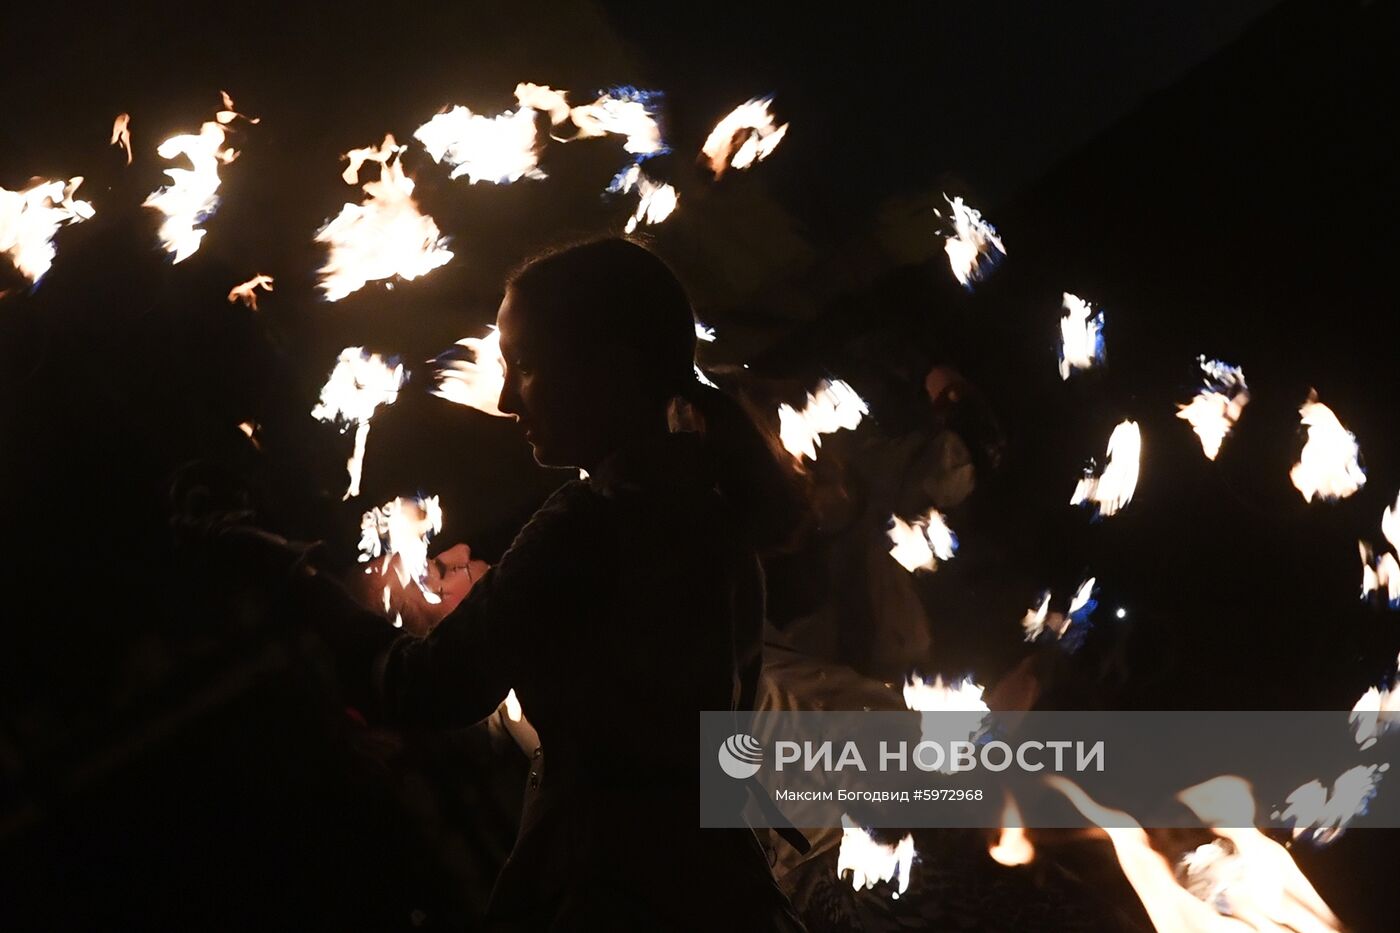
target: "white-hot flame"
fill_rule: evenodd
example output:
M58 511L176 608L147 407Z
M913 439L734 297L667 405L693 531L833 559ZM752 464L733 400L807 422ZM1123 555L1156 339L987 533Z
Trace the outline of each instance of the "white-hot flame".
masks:
M1096 476L1089 470L1079 481L1070 501L1074 504L1092 503L1096 508L1096 517L1112 516L1131 501L1138 481L1141 455L1141 438L1138 426L1134 421L1124 421L1114 428L1107 447L1107 459L1103 471Z
M1297 788L1285 798L1287 808L1273 813L1273 819L1293 823L1293 835L1295 839L1308 833L1313 841L1322 844L1330 843L1340 836L1352 819L1365 813L1370 802L1378 792L1379 782L1388 768L1388 764L1357 765L1342 773L1333 783L1330 792L1319 780L1310 781Z
M869 412L865 402L846 382L839 380L825 380L814 394L808 393L803 409L799 411L786 404L779 407L780 439L782 445L793 457L816 461L821 434L829 434L842 429L853 430Z
M1364 751L1375 745L1381 735L1393 728L1400 728L1400 687L1392 687L1384 690L1373 686L1357 700L1349 719L1354 731L1354 737L1360 749ZM1400 657L1396 662L1400 666Z
M576 138L593 138L611 135L625 136L624 150L633 156L644 157L660 154L667 151L655 110L657 93L628 88L617 88L599 96L593 103L573 107L568 113L578 132ZM556 102L546 96L546 102L553 107ZM550 89L537 89L537 94Z
M508 693L504 701L504 704L507 716L512 722L520 722L523 717L523 710L519 701L513 688Z
M89 202L73 199L73 195L84 179L79 176L68 180L35 181L21 191L11 191L0 187L0 253L7 255L19 273L32 283L37 283L50 268L56 255L53 240L60 226L82 222L94 216L94 208Z
M1020 811L1013 797L1008 794L1001 818L1002 827L997 841L989 849L989 855L999 864L1009 867L1021 866L1031 863L1035 856L1035 850L1026 833Z
M844 813L842 819L843 832L837 860L837 877L845 877L849 872L853 888L858 891L870 889L883 882L895 882L898 890L892 896L897 897L908 890L913 861L916 855L912 835L906 835L894 846L880 844Z
M984 687L974 682L970 675L958 681L944 682L939 674L930 681L910 675L903 689L906 706L909 710L929 712L955 711L966 712L990 712L989 707L983 699Z
M474 113L464 106L455 106L449 111L436 115L413 133L434 161L452 166L450 177L454 179L466 175L471 183L486 181L498 184L512 183L522 178L543 179L547 175L539 169L535 120L537 111L527 106L492 117Z
M363 461L371 419L379 406L393 404L406 377L403 366L356 346L342 350L336 365L321 391L320 400L311 413L317 420L340 423L342 432L355 425L355 441L353 453L347 462L349 484L343 499L359 495Z
M497 407L505 381L505 362L499 347L499 332L493 325L484 338L465 338L457 342L457 346L463 347L474 355L471 361L439 360L435 371L436 385L432 390L432 394L496 417L506 417Z
M130 114L121 112L114 120L109 144L122 147L126 155L126 162L129 166L133 160L130 127Z
M1205 456L1212 461L1216 459L1224 439L1231 431L1249 400L1249 394L1242 369L1201 356L1198 362L1205 378L1204 385L1189 403L1178 406L1178 417L1188 422L1200 440Z
M640 224L654 225L665 221L674 211L678 203L678 192L669 184L656 182L641 171L640 163L633 163L616 179L610 189L620 193L627 193L635 189L639 196L638 204L625 226L625 233L632 234Z
M982 281L1006 254L1006 249L996 229L982 218L980 211L966 204L960 196L949 199L945 193L944 197L950 206L953 232L945 237L945 252L949 260L951 270L959 283L970 290L975 282Z
M1308 400L1300 407L1301 422L1307 429L1307 439L1298 462L1290 471L1290 480L1309 503L1315 497L1330 501L1350 496L1362 487L1367 479L1358 461L1359 447L1355 437L1345 429L1330 408L1319 402L1316 391L1311 389Z
M697 341L704 342L714 342L716 339L715 329L696 321L694 325Z
M159 211L165 216L158 233L163 246L173 256L172 263L178 263L197 252L206 232L201 226L217 210L219 203L218 190L220 186L219 168L237 158L239 152L226 146L226 125L242 115L236 112L227 93L221 92L224 108L216 112L214 120L203 123L197 133L169 137L157 147L157 154L163 159L172 160L185 156L192 168L169 168L165 172L172 182L148 196L142 205ZM257 118L245 118L251 123L258 123Z
M1104 316L1102 312L1095 314L1091 304L1066 291L1062 298L1064 314L1060 319L1061 339L1059 370L1062 380L1068 380L1072 371L1089 369L1102 363L1104 358L1104 345L1103 334Z
M421 213L413 196L414 182L405 174L400 156L407 148L397 145L392 135L386 135L382 145L353 150L346 154L349 164L342 176L347 184L358 185L360 169L368 161L380 163L380 177L361 186L367 197L359 204L344 204L339 214L319 230L314 239L330 247L326 262L319 271L321 288L327 300L336 302L371 282L396 277L411 281L449 262L453 256L433 219Z
M891 515L892 526L887 533L892 544L889 554L908 571L924 570L935 571L939 561L952 560L958 546L958 540L946 523L944 516L935 509L930 509L926 514L910 523L906 523L896 515Z
M770 109L772 97L752 99L740 105L719 121L702 146L702 153L712 173L718 178L730 167L742 170L768 157L782 140L790 124L778 126Z
M1022 621L1026 642L1033 642L1046 630L1052 631L1057 639L1062 638L1076 617L1085 611L1090 605L1096 582L1096 577L1089 577L1081 583L1071 600L1068 612L1050 611L1049 606L1052 596L1051 591L1047 590L1040 595L1037 605L1028 609Z
M426 602L436 604L442 599L427 586L428 570L428 548L432 535L441 531L443 517L438 496L420 497L398 497L378 508L366 511L362 517L359 562L366 562L383 557L380 573L385 576L392 570L402 588L411 582L417 585ZM385 608L389 606L390 588L386 586L384 592Z
M256 274L250 279L232 288L228 294L227 299L230 303L240 301L253 310L257 310L257 289L261 288L268 292L273 292L274 278L263 274Z
M514 93L520 107L547 113L553 125L558 125L569 119L570 107L567 101L567 92L529 83L519 83Z
M1400 494L1395 504L1384 509L1381 525L1382 531L1392 550L1376 558L1370 544L1365 541L1358 541L1363 569L1362 598L1366 599L1379 592L1391 608L1400 608L1400 561L1397 557L1400 553Z

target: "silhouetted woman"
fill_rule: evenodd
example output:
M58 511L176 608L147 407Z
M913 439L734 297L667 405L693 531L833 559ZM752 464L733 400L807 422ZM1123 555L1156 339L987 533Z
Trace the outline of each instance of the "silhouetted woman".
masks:
M606 240L566 249L532 262L510 280L497 317L507 376L498 407L518 420L541 465L582 467L590 478L566 483L548 499L501 559L425 638L384 636L385 627L341 626L323 604L327 640L350 642L377 680L361 702L392 722L467 725L491 714L512 687L541 737L516 845L497 882L489 915L504 928L575 930L799 930L751 831L698 829L698 711L750 707L759 670L764 588L757 554L788 539L804 514L804 502L789 471L738 404L694 378L694 320L686 293L667 265L630 241ZM701 431L672 431L667 418L677 398L687 403Z

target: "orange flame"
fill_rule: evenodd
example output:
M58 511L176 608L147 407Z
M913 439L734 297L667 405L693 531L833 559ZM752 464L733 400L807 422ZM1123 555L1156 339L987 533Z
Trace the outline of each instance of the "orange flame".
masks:
M258 310L256 289L261 288L268 292L273 291L274 281L272 277L262 274L256 274L253 278L233 287L228 294L227 299L230 303L241 301L252 310Z
M115 117L109 143L110 145L119 146L125 151L127 165L132 164L133 158L130 129L129 127L130 117L129 113L122 113Z

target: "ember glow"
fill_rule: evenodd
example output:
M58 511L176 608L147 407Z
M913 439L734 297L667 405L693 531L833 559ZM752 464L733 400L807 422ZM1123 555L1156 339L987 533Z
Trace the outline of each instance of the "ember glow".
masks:
M1330 408L1319 402L1316 390L1311 390L1307 401L1300 408L1301 424L1307 428L1307 439L1298 462L1290 471L1290 480L1309 503L1315 496L1329 502L1350 496L1362 487L1366 480L1365 473L1359 463L1359 447L1354 436L1344 428Z
M788 124L777 126L770 108L772 96L752 99L736 108L722 119L711 132L702 147L702 156L717 179L730 167L742 170L768 157L782 140L788 128Z
M395 278L411 281L449 262L453 256L433 219L419 211L413 195L414 183L404 172L401 157L407 147L397 145L392 135L386 135L382 145L353 150L346 154L349 164L342 176L347 184L358 184L360 170L367 161L380 164L380 177L361 186L367 197L359 204L344 204L339 214L318 231L314 240L330 247L326 262L319 271L320 286L327 301L338 301L370 282Z
M892 543L889 554L908 571L924 570L935 571L939 561L952 560L958 545L957 538L949 528L943 516L935 509L930 509L928 513L908 524L895 515L891 515L892 526L887 533Z
M257 310L257 289L261 288L268 292L273 291L273 277L262 274L257 274L247 281L233 287L228 294L227 299L230 303L240 301L253 310Z
M839 380L825 380L815 394L809 393L801 412L784 403L779 407L780 440L784 448L796 458L816 461L821 434L829 434L842 429L853 430L869 412L865 402L846 382Z
M486 181L498 184L510 184L522 178L543 179L546 174L539 169L535 121L536 111L526 106L492 117L476 114L464 106L455 106L449 111L438 114L417 129L414 134L434 161L452 166L451 178L467 177L471 183Z
M20 274L32 283L37 283L50 268L56 255L53 239L61 226L83 222L95 215L95 210L89 202L73 199L73 194L83 181L81 175L68 180L35 181L20 191L10 191L0 186L0 252L6 255Z
M121 113L114 120L109 145L120 146L125 152L127 165L131 164L133 160L130 127L129 129L130 117L129 113Z
M1178 417L1188 422L1200 440L1205 456L1212 461L1216 459L1224 439L1231 431L1249 400L1249 393L1241 368L1200 356L1199 364L1205 378L1204 385L1189 403L1178 406Z
M989 855L1002 866L1013 867L1029 864L1034 860L1035 850L1026 833L1020 811L1013 798L1008 795L1002 814L1002 828L997 842L989 848Z
M1363 570L1362 599L1368 599L1376 593L1393 609L1400 609L1400 559L1396 559L1400 553L1400 493L1395 504L1386 508L1383 513L1381 525L1383 535L1392 548L1377 559L1368 541L1358 541Z
M858 891L870 889L883 882L896 883L897 889L892 896L897 897L908 890L913 861L916 855L912 835L906 835L895 845L884 845L874 840L869 833L857 825L844 813L842 819L843 832L837 862L837 878L850 874L853 888Z
M393 404L406 377L403 366L394 360L388 361L359 347L351 347L342 351L335 367L321 391L320 400L310 413L318 420L339 423L342 432L355 425L354 451L347 462L349 483L344 500L359 495L363 461L371 420L378 406Z
M1103 333L1104 317L1102 312L1095 314L1091 304L1066 291L1063 295L1063 315L1060 320L1061 340L1059 370L1062 380L1068 380L1072 371L1091 369L1104 361L1104 346Z
M506 417L497 406L504 386L505 374L505 362L500 351L498 331L493 325L485 338L464 338L455 344L472 353L473 359L469 361L451 359L445 354L436 359L434 376L437 382L431 393L456 404L467 406L492 416Z
M1311 781L1295 789L1285 800L1287 807L1280 812L1273 812L1273 818L1293 823L1293 835L1295 839L1307 834L1314 843L1327 844L1339 837L1353 818L1366 813L1370 802L1379 791L1378 785L1388 768L1387 764L1357 765L1340 775L1333 783L1330 791L1318 780Z
M157 155L169 161L185 156L192 168L169 168L165 172L172 182L148 196L143 205L157 210L165 216L158 233L163 246L172 256L172 263L179 263L198 251L206 231L201 226L214 214L219 205L220 167L233 161L238 155L238 151L226 146L226 126L242 115L233 110L233 104L227 93L222 93L224 108L217 112L214 120L203 123L198 133L177 135L166 139L157 148ZM256 118L245 118L251 123L258 123Z
M672 185L664 183L658 183L642 172L640 164L634 162L614 179L608 190L614 193L627 193L633 190L638 192L639 200L634 212L625 225L625 233L632 234L640 224L655 225L664 221L673 213L678 203L679 196Z
M983 219L980 212L965 203L961 196L950 199L944 196L950 207L953 232L945 238L945 250L954 276L963 287L971 291L975 282L980 282L997 266L1006 254L1004 245L995 228Z
M1089 469L1078 483L1070 501L1071 504L1093 504L1096 518L1112 516L1131 501L1138 481L1141 455L1141 438L1138 426L1134 421L1124 421L1115 427L1108 442L1106 463L1102 472L1096 476Z
M442 599L427 586L428 570L428 548L432 535L441 531L443 517L438 496L398 497L378 508L366 511L362 516L359 561L363 563L383 557L379 573L387 576L392 570L402 588L412 583L417 585L426 602L436 604ZM386 582L384 597L386 610L389 604L390 589Z

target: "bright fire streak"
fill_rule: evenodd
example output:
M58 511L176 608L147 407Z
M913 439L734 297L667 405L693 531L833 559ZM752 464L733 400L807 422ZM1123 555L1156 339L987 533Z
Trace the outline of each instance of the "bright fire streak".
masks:
M1072 371L1089 369L1102 363L1104 358L1104 343L1102 331L1104 323L1103 312L1094 315L1092 305L1070 293L1063 293L1063 307L1065 314L1060 318L1061 340L1059 370L1062 380L1068 380Z
M639 195L638 204L625 227L625 233L632 234L641 223L653 225L663 222L673 213L678 203L678 193L670 184L656 182L640 170L640 164L634 162L614 179L608 190L615 193L627 193L635 189Z
M944 195L952 211L953 234L945 238L945 250L954 276L963 287L971 291L974 282L980 282L997 266L1006 254L1006 249L995 228L983 219L979 211L966 204L960 196L950 199Z
M273 292L274 281L272 277L262 274L257 274L247 281L233 287L228 294L227 299L230 303L241 301L252 310L258 310L256 289L261 288L268 292Z
M548 87L523 82L517 85L514 93L520 107L547 113L553 125L561 124L570 117L570 107L567 101L567 93Z
M513 722L520 722L523 716L523 710L519 701L513 688L508 693L504 701L507 717Z
M380 570L382 576L392 569L402 588L411 582L417 585L426 602L436 604L442 599L427 586L428 568L428 548L432 535L441 531L443 517L438 496L420 497L398 497L378 508L366 511L362 517L359 562L368 562L381 556L385 558ZM389 602L389 588L386 584L384 595L386 609Z
M1273 814L1274 819L1292 822L1294 839L1308 832L1313 842L1326 845L1339 837L1352 819L1367 812L1370 802L1379 791L1379 782L1388 768L1388 764L1357 765L1344 772L1333 782L1330 793L1320 781L1314 780L1298 787L1284 799L1288 805L1284 810Z
M227 93L221 92L224 108L216 113L214 120L203 123L198 133L178 135L165 140L156 149L162 159L173 160L183 156L188 159L192 169L171 168L164 171L172 183L148 196L142 205L160 211L165 217L158 232L164 248L173 255L172 263L179 263L198 251L206 231L199 226L210 218L219 206L218 190L220 186L219 167L236 159L238 152L224 145L226 138L225 126L241 115L236 112ZM254 118L246 118L253 124L259 121Z
M1107 447L1107 462L1101 474L1094 476L1089 470L1078 483L1070 501L1071 504L1093 503L1096 507L1096 518L1111 516L1129 503L1133 497L1139 476L1141 451L1141 437L1137 423L1125 420L1114 428Z
M928 513L908 524L895 515L890 515L893 525L887 533L892 545L889 554L910 572L922 569L931 571L936 570L939 561L952 560L958 546L958 540L946 523L944 516L935 509L930 509Z
M1026 642L1033 642L1047 629L1055 633L1057 639L1062 638L1073 623L1087 617L1094 607L1092 596L1096 583L1096 577L1090 577L1081 583L1072 599L1067 613L1054 612L1048 611L1052 593L1048 590L1042 593L1036 606L1031 607L1023 618L1022 624Z
M493 325L485 338L463 338L456 343L474 354L471 362L439 358L436 364L435 377L438 383L430 392L456 404L467 406L496 417L506 417L497 406L504 387L505 365L499 346L499 332Z
M342 176L348 185L358 184L360 170L368 160L381 164L379 177L361 186L367 197L359 204L344 204L339 214L318 230L314 241L327 244L330 250L325 265L319 270L320 286L328 301L338 301L370 282L394 278L413 280L449 262L453 256L433 219L419 211L413 195L414 183L404 172L401 155L407 148L396 144L393 135L386 135L382 145L353 150L346 154L349 164Z
M768 157L782 140L790 124L776 126L773 114L768 110L773 100L770 96L752 99L736 108L722 119L711 132L702 147L702 153L716 179L729 167L742 170Z
M371 420L378 406L393 404L406 377L403 366L395 361L388 361L359 347L351 347L341 351L336 365L322 389L319 403L312 410L311 415L321 421L334 421L340 424L342 433L353 424L356 428L354 450L347 463L349 483L344 500L359 495L363 461Z
M820 435L833 433L841 429L854 430L869 411L865 402L846 382L839 380L824 380L815 394L808 393L804 407L800 412L785 403L779 407L780 439L783 447L796 458L816 461L816 449L821 444Z
M1035 850L1025 831L1021 814L1014 798L1008 795L1002 814L1002 828L997 842L989 848L989 854L995 861L1004 866L1011 867L1026 865L1034 860Z
M1358 461L1359 447L1354 436L1344 428L1330 408L1319 402L1316 391L1310 389L1309 398L1300 408L1301 423L1307 427L1307 439L1298 462L1290 471L1290 480L1309 503L1316 496L1327 501L1348 497L1361 488L1366 480L1365 473Z
M129 113L121 113L114 120L111 136L109 141L110 145L119 146L125 151L127 165L132 164L133 157L130 128L129 129L130 117Z
M1025 641L1034 642L1046 628L1050 620L1049 605L1052 593L1047 589L1040 596L1037 605L1028 609L1021 623L1025 634ZM1058 634L1062 633L1063 627L1055 629Z
M1358 541L1363 568L1362 599L1368 598L1374 593L1382 593L1391 608L1400 608L1400 560L1396 559L1400 551L1400 495L1398 493L1395 506L1387 506L1383 513L1381 525L1383 536L1391 544L1392 551L1384 554L1377 561L1369 543L1365 541Z
M1359 698L1353 708L1349 721L1353 725L1355 740L1363 751L1375 745L1381 735L1393 728L1400 727L1400 687L1394 687L1384 690L1373 686Z
M1198 363L1205 376L1204 386L1188 404L1178 405L1177 417L1187 421L1199 438L1205 455L1210 460L1216 459L1224 439L1231 431L1249 400L1249 393L1241 368L1201 356Z
M697 340L703 342L714 342L716 339L715 329L702 324L696 320L694 326Z
M417 129L414 134L434 161L452 166L450 177L454 179L466 175L473 184L484 181L500 184L513 183L521 178L542 179L547 175L539 169L536 143L535 110L525 106L493 117L476 114L464 106L455 106L449 111L438 114Z
M869 889L882 882L897 882L897 890L892 896L896 898L907 891L913 862L916 855L912 835L906 835L894 846L878 843L844 813L842 819L843 832L837 862L837 875L839 879L850 872L853 888L858 891Z
M595 138L611 134L625 136L624 149L627 153L643 158L668 152L656 115L661 96L659 92L642 90L630 87L612 88L599 96L593 103L574 107L568 113L579 132L575 138Z
M953 711L970 712L991 712L983 699L984 687L975 683L969 675L960 681L944 683L940 674L930 681L910 675L903 689L906 706L909 710L929 712Z
M0 253L7 255L19 273L32 283L37 283L50 268L56 255L53 239L60 226L82 222L94 216L95 210L89 202L73 199L73 194L83 181L81 175L68 180L35 181L21 191L10 191L0 186Z

